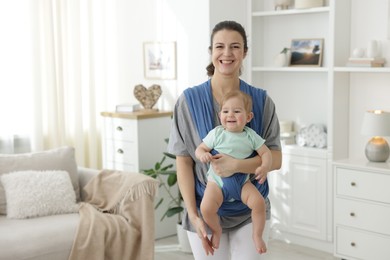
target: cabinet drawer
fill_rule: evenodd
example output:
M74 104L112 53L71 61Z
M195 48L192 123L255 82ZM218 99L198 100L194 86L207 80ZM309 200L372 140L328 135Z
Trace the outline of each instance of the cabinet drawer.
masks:
M133 120L128 120L117 118L106 118L105 121L105 138L107 139L116 140L131 141L135 142L137 139L137 122Z
M390 175L366 171L362 171L340 168L336 168L336 195L346 196L368 200L376 201L386 203L390 203L390 190L388 187L390 183Z
M390 259L390 237L373 233L361 231L356 229L351 229L338 226L336 228L336 255L344 257L348 259L352 258L366 260L386 260Z
M390 219L390 206L375 204L371 203L364 203L357 201L336 198L335 203L335 221L336 225L340 224L342 225L349 226L384 234L390 235L390 225L388 224Z
M116 162L130 164L136 164L137 161L138 163L138 155L137 148L134 143L130 142L116 141L107 140L106 145L106 157L107 161L111 161Z

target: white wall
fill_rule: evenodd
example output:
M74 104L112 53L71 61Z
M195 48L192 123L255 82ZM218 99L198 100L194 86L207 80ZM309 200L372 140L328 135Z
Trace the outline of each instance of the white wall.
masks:
M117 0L118 22L118 32L119 38L118 42L119 60L119 81L118 86L112 86L118 90L117 100L112 104L125 103L138 103L133 96L133 89L135 85L142 84L147 87L153 84L161 85L163 93L156 106L158 109L168 110L172 109L178 96L184 89L207 79L205 68L209 60L208 47L209 23L209 0L191 1L169 0L147 0L139 1ZM144 78L143 61L143 43L152 41L177 41L177 80L148 80Z
M247 8L246 1L228 0L200 0L196 1L170 0L149 0L139 1L117 0L117 22L119 66L118 86L112 86L113 91L117 93L117 100L110 100L108 109L113 110L115 105L121 103L138 103L133 94L134 85L141 84L147 87L153 84L160 84L164 91L156 106L158 109L172 110L176 100L183 90L207 80L206 69L210 59L208 49L210 42L210 32L216 23L223 20L236 20L245 26L247 19L246 14ZM152 41L177 41L177 80L150 80L144 78L143 61L143 42Z

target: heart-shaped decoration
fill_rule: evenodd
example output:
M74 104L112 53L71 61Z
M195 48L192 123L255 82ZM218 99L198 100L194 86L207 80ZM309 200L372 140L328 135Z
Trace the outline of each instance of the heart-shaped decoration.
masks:
M162 93L162 91L160 86L155 84L151 86L148 88L145 87L141 84L135 86L134 91L134 95L135 97L141 104L145 109L151 109L155 105Z

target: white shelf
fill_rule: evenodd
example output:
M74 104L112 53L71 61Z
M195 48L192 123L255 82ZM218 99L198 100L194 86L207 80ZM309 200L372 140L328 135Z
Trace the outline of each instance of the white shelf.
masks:
M390 172L390 162L383 162L385 163L379 162L372 162L368 161L366 157L362 157L360 158L348 158L334 161L334 165L335 164L342 166L353 168L362 168L366 170L376 170L374 169L381 170L386 170Z
M358 67L335 67L334 70L336 72L348 72L367 73L389 73L390 71L390 67L381 67L375 68L377 67L372 68Z
M302 14L321 13L325 13L330 11L330 9L327 5L327 7L321 7L305 9L294 9L275 11L266 11L252 12L252 16L255 17L263 17L274 16L293 15Z
M252 71L255 72L327 72L330 70L326 67L300 67L296 66L298 67L252 67Z
M287 145L283 146L283 153L293 155L310 157L315 158L327 159L327 149L316 148L304 146L301 146L294 144L290 145Z

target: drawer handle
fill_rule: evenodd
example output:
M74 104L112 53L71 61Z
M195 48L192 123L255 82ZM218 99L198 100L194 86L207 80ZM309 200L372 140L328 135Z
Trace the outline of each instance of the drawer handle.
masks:
M356 185L356 183L355 182L351 182L351 186L355 187Z
M354 247L356 246L355 242L351 242L351 246Z
M355 213L353 212L351 212L350 215L351 217L355 217Z
M117 153L122 154L125 152L121 149L119 149L118 148Z
M123 131L123 128L120 126L119 126L115 129L118 131Z

